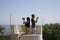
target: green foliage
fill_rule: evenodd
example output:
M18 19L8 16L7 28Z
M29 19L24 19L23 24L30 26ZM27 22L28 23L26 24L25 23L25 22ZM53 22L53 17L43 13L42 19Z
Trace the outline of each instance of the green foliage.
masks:
M4 32L3 33L4 27L3 29L1 25L0 27L0 34L1 36Z
M0 35L0 40L10 40L10 36L8 36Z
M58 23L54 23L56 24L47 24L43 25L43 39L46 40L60 40L60 24Z
M6 36L2 34L4 34L3 30L6 29L1 27L3 26L0 26L0 40L9 40L10 38L10 36Z

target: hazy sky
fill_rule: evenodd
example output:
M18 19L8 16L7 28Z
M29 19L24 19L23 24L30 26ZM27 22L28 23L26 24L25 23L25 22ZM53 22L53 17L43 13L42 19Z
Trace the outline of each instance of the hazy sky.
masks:
M42 19L44 24L47 23L58 23L56 22L60 23L60 0L0 0L0 24L3 24L1 25L6 24L10 24L10 12L12 15L12 24L22 24L22 17L26 17L25 18L29 16L31 19L31 14L35 14L37 18L38 15L39 19L37 24L41 24L42 23Z

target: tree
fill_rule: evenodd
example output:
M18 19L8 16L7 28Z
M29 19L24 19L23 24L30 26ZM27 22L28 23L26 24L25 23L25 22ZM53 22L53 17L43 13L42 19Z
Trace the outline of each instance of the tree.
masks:
M4 34L3 30L5 29L1 27L3 26L0 26L0 40L5 40L5 38L3 34Z
M51 23L52 24L47 24L43 25L43 39L46 40L60 40L60 24L58 23L53 24Z
M4 27L3 29L1 25L0 27L0 35L3 35L4 31L3 33Z
M4 31L2 31L6 28L2 28L1 24L0 27L0 40L10 40L10 36L6 36L4 35Z

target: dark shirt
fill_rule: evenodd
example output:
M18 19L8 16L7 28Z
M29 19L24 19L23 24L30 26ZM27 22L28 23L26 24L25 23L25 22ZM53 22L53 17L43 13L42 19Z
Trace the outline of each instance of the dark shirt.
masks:
M32 23L32 28L35 28L35 21L32 17L31 21Z
M28 28L30 28L30 22L27 23L26 21L25 26Z

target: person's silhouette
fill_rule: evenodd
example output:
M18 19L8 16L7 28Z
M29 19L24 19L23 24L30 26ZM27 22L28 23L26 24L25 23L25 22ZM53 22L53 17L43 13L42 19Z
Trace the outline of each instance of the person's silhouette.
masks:
M25 24L24 31L27 32L29 31L30 25L30 18L28 17L27 17L25 22L25 18L23 18L23 24Z
M35 17L35 15L34 14L30 15L32 16L31 20L32 26L32 33L35 33L35 22L36 24L38 20L38 16L35 21L34 19Z

